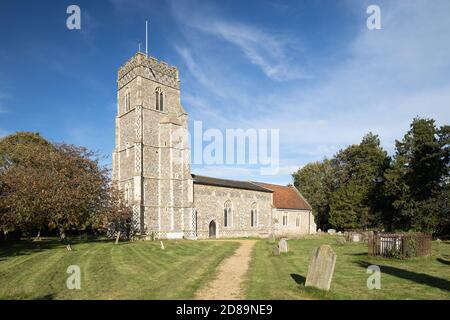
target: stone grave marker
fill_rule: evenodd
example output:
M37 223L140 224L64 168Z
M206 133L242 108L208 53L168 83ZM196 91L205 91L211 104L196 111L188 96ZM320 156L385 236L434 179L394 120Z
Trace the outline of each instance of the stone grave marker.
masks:
M272 250L272 254L275 256L279 256L280 255L280 251L278 246L274 246Z
M278 246L280 253L288 253L288 245L286 239L282 239L284 238L280 239Z
M306 279L305 286L310 286L315 287L319 289L328 291L330 288L332 279L334 272L335 264L337 256L329 245L322 245L312 251L307 275Z
M336 234L336 230L334 229L328 229L327 233L328 231L328 235L329 234L333 235Z
M338 237L336 240L336 244L340 246L342 246L346 244L346 239L343 237Z
M356 233L352 235L352 242L360 242L361 240L361 234L357 233Z

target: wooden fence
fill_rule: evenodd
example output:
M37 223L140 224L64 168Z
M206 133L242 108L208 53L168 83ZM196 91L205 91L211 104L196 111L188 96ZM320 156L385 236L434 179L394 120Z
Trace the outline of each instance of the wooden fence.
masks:
M431 254L431 234L421 233L376 233L378 234L371 235L368 240L368 254L371 256L376 256L395 257L404 258L422 256L426 256Z

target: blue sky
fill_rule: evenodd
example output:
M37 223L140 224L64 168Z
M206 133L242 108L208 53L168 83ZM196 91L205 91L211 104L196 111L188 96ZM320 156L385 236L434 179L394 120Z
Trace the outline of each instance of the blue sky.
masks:
M370 131L379 134L384 148L392 154L395 139L400 139L414 116L433 117L439 125L450 123L450 1L317 1L145 1L129 0L81 1L39 1L1 0L0 5L0 136L22 130L37 131L50 140L84 145L108 157L104 163L111 163L110 154L114 146L114 119L116 111L116 88L117 68L137 51L139 42L144 42L144 20L149 18L149 54L178 67L180 72L182 104L189 114L191 127L194 120L202 120L204 128L255 128L280 129L280 174L275 176L261 176L258 166L193 166L193 172L214 176L282 183L291 182L290 172L309 162L331 156L342 147L359 142L364 134ZM71 4L79 5L82 13L81 30L70 31L66 27L66 7ZM382 30L368 30L366 26L366 7L375 3L381 7Z

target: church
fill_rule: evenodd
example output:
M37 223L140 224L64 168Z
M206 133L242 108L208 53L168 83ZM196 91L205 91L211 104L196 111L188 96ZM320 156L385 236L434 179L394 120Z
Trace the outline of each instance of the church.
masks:
M115 121L115 148L113 152L113 180L124 193L125 200L132 206L138 231L142 237L156 239L189 239L280 236L293 237L317 232L311 206L295 187L269 184L251 181L241 181L202 176L191 173L189 144L187 140L188 116L180 101L180 85L178 69L139 51L118 70L117 91L117 113Z

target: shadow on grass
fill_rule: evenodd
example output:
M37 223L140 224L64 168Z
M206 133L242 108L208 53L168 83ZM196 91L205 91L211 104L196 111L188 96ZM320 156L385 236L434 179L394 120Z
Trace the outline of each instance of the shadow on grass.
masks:
M362 252L358 253L346 253L343 255L352 256L368 256L367 252Z
M290 275L295 282L300 285L304 285L306 280L306 278L298 274L290 274Z
M37 297L32 300L54 300L55 298L55 294L51 293L53 294L49 294L42 296Z
M445 279L432 276L423 273L419 273L390 266L384 265L377 265L380 267L381 273L385 273L396 277L412 281L421 284L447 291L450 291L450 281ZM366 268L372 264L365 261L355 262L361 266L361 267Z
M446 265L450 265L450 261L440 258L437 258L437 261Z
M24 240L9 241L5 242L0 242L0 261L4 260L9 257L13 257L24 255L32 254L38 252L59 248L64 250L66 245L59 240L59 238L44 238L40 241ZM69 240L72 247L72 250L76 251L76 248L74 248L77 244L90 243L105 243L109 242L114 243L110 240L106 239L85 239L73 238Z

